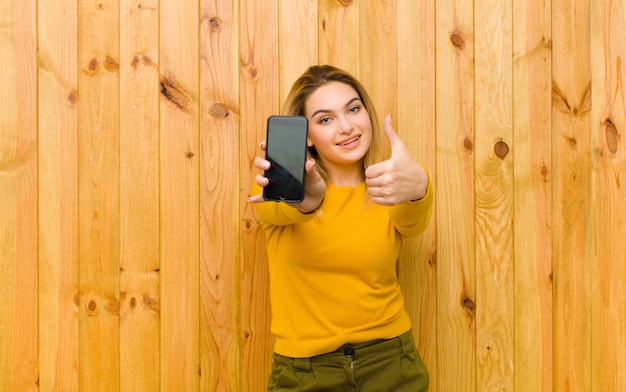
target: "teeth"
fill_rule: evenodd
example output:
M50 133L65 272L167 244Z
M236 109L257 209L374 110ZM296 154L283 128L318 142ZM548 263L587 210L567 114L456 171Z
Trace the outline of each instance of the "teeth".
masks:
M347 145L352 143L359 139L360 136L356 136L356 137L346 142L340 144L343 145Z

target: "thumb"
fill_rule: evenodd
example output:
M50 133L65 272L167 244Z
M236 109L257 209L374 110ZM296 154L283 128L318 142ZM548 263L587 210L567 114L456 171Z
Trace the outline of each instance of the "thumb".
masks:
M407 150L403 142L398 135L392 125L391 115L389 114L385 117L383 127L384 125L384 131L386 136L389 141L391 147L391 151L392 155L398 152Z

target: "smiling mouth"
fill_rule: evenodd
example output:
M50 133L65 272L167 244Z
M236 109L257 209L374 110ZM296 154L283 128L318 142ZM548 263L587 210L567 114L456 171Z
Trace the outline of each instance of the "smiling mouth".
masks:
M348 146L355 143L356 142L362 137L359 135L345 142L339 143L337 144L340 146Z

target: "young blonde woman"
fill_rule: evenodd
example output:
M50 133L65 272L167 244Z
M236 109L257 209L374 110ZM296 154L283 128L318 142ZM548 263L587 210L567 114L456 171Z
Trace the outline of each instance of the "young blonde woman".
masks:
M404 144L394 130L389 116L385 117L382 136L372 101L359 81L348 73L332 66L311 66L294 84L286 100L284 114L304 116L309 120L308 147L310 158L306 163L305 199L299 203L263 202L262 189L269 179L258 173L249 202L255 203L265 231L269 263L272 318L271 329L275 337L272 373L268 382L267 391L374 391L415 392L428 390L429 375L414 345L410 322L398 282L396 268L401 245L405 236L416 236L423 232L430 219L433 194L427 173L410 155ZM254 166L261 170L269 169L270 162L257 156ZM391 155L386 157L380 140L387 136L391 147Z

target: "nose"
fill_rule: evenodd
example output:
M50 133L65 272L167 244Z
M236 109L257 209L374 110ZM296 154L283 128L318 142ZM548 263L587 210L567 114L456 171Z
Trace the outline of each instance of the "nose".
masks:
M353 125L346 116L343 116L338 118L339 133L344 134L349 134L351 133L353 129Z

